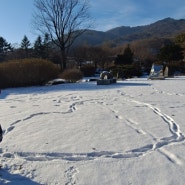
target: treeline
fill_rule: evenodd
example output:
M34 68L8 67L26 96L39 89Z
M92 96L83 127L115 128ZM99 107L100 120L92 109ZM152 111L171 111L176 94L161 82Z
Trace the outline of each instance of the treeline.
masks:
M99 66L103 68L112 62L112 60L120 60L120 56L124 54L126 48L131 50L132 54L131 55L132 61L138 61L140 64L151 63L158 61L165 62L169 63L177 61L181 61L184 57L185 53L185 32L173 38L154 38L134 41L132 42L123 44L119 46L115 46L114 43L108 41L101 44L97 46L85 45L87 44L73 46L68 53L68 67L70 67L71 60L75 60L76 64L80 66L88 61L93 63L95 67ZM0 62L5 62L9 60L15 59L34 58L39 58L51 60L52 62L57 64L61 60L60 53L58 49L51 41L48 34L45 34L44 39L40 36L36 39L34 43L31 43L27 37L28 36L24 36L19 47L13 47L12 44L7 42L4 38L0 36ZM122 63L127 63L124 57Z
M142 40L139 40L128 43L123 44L119 46L115 46L114 43L108 41L97 46L83 45L78 45L71 47L68 52L67 59L67 69L73 68L80 69L82 73L86 76L94 75L97 69L106 70L111 70L116 77L123 78L127 78L133 76L138 76L145 72L149 72L151 67L152 63L156 63L163 64L170 66L170 74L173 75L176 71L180 73L185 74L185 65L184 61L185 51L185 32L173 38L154 38ZM60 70L60 61L62 60L61 53L59 50L51 41L48 34L45 34L44 39L40 36L36 39L34 43L31 43L27 37L28 36L24 36L21 42L20 47L15 48L2 37L0 37L0 65L5 63L13 60L32 59L43 59L49 61L59 68L57 69Z
M16 47L13 47L11 43L9 43L2 37L0 37L0 62L5 62L11 60L18 59L31 58L35 58L50 59L50 57L54 57L56 55L52 53L57 51L50 45L50 42L48 34L45 34L44 38L43 38L40 36L36 39L34 43L31 43L27 36L25 35L22 40L20 46ZM52 58L51 59L54 61Z

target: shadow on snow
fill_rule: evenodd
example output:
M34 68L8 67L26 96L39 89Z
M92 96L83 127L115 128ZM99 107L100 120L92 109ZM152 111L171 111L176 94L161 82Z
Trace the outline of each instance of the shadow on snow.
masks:
M63 84L48 86L37 86L29 87L11 88L1 90L0 99L5 99L8 95L15 94L28 94L32 93L39 94L44 94L46 93L56 91L54 92L61 91L93 91L106 90L120 88L131 86L148 86L152 85L146 82L142 82L120 81L116 82L118 83L107 85L97 85L96 82L89 82L71 83Z
M5 169L1 169L0 172L0 184L18 185L42 185L39 183L35 182L28 178L20 175L21 174L12 174L8 172L9 171Z

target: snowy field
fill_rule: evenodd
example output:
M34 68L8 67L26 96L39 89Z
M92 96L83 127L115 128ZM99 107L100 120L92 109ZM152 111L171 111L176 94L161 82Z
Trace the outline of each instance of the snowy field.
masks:
M20 88L2 90L0 97L0 122L4 131L4 137L2 143L0 143L0 184L21 185L115 185L185 185L185 78L173 78L164 80L152 81L148 81L144 78L133 79L106 86L97 86L95 82L84 82L73 84L63 84L55 86Z

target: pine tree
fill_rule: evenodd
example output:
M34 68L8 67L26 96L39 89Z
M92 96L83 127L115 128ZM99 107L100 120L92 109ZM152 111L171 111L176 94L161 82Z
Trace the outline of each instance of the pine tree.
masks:
M13 49L10 43L9 43L2 37L0 37L0 61L3 61L4 60L6 55L8 52L13 50Z

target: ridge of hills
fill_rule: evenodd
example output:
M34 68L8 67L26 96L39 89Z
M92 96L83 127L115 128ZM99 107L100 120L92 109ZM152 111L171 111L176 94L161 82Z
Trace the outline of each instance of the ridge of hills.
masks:
M116 46L116 45L120 45L126 43L127 43L138 40L154 38L170 38L174 37L179 34L185 32L185 19L181 19L177 20L172 18L167 18L163 19L148 25L132 27L128 26L120 26L104 32L103 31L89 30L88 30L76 40L75 45L81 45L85 44L93 46L100 45L106 42L112 42L110 43Z

